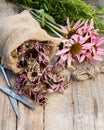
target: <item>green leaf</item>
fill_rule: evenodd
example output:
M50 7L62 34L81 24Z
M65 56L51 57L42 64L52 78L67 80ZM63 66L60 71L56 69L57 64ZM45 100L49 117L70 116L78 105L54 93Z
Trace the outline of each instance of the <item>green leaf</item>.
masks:
M42 14L42 27L46 26L45 25L45 16L46 15Z
M44 15L46 19L51 21L55 23L55 21L53 17L46 13L44 13Z

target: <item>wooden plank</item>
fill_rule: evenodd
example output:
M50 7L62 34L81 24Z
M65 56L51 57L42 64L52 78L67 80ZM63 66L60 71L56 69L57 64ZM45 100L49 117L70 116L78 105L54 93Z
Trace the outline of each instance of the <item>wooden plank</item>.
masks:
M104 0L85 0L88 4L96 6L104 6Z
M73 117L74 116L73 113L74 113L73 106L72 91L72 87L69 87L62 96L62 94L53 94L49 96L49 104L45 107L44 120L44 129L47 130L73 130L73 124L74 126Z
M0 107L1 105L0 112L0 130L10 130L8 129L12 130L16 130L16 117L11 105L9 100L7 96L1 92L0 93ZM13 5L11 4L4 3L6 2L3 0L0 0L0 18L13 14L14 14L13 7ZM0 85L4 86L5 87L6 85L3 77L0 71ZM11 83L14 79L14 78L12 75L11 80L12 80Z
M93 80L92 83L93 88L92 86L93 90L92 88L93 96L95 101L94 105L95 103L94 107L95 106L94 110L95 120L95 126L97 130L103 130L104 128L104 93L103 95L104 89L104 81L103 83L104 79L104 76L103 75L99 75L96 79L95 83Z
M7 98L9 97L4 94L5 93L0 92L0 107L1 105L0 110L0 130L10 130L8 129L12 130L16 130L16 117L11 105L9 99ZM4 79L1 73L0 74L0 85L1 85L5 87L6 87L6 85L4 81Z
M68 130L103 130L104 128L104 109L103 111L104 105L104 95L103 93L104 89L104 85L103 81L104 79L103 75L99 75L95 80L89 80L82 82L77 82L72 85L72 87L70 87L66 90L64 95L62 95L54 94L49 97L49 104L46 106L45 111L45 117L44 121L45 125L45 130Z
M98 6L99 5L99 1L97 0L86 0L84 1L91 5Z
M92 113L93 113L92 101L92 97L90 84L90 80L82 82L76 82L76 85L73 86L73 92L74 108L74 129L77 130L94 130L94 118Z
M36 109L37 110L31 110L25 106L19 103L19 110L21 117L21 119L19 120L17 120L17 130L43 130L43 108L38 106Z

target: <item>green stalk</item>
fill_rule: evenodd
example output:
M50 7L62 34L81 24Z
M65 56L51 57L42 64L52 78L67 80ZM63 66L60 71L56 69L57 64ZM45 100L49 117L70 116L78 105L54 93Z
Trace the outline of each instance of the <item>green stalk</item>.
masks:
M58 24L56 24L49 20L45 20L45 26L46 26L53 32L60 37L62 37L62 35L60 35L65 33L60 29ZM29 10L29 11L35 18L39 23L42 23L42 18L40 13L39 15L39 11L35 9L31 9L30 7L30 10L27 6L26 8L25 6L20 4L19 6L21 6L21 8ZM62 34L59 34L60 33Z
M46 25L53 33L54 33L61 38L63 38L63 36L56 31L48 25L49 23L48 21ZM31 10L30 12L35 18L39 23L42 23L41 18L33 12ZM55 27L55 26L54 25L54 27Z
M61 35L56 31L49 26L47 25L48 28L54 33L61 38L63 38L63 36Z
M64 33L61 29L47 21L46 19L45 21L46 25L47 27L47 25L51 27L60 33L64 34ZM30 11L31 14L37 18L41 20L41 19L37 14L32 11Z

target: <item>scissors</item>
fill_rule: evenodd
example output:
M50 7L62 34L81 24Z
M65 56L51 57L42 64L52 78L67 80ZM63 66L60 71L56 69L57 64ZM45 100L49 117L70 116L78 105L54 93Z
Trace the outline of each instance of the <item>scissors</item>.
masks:
M8 87L9 88L5 88L0 85L0 91L1 91L8 95L10 101L14 111L18 119L20 119L20 115L18 109L17 101L18 101L32 109L35 109L35 107L25 99L18 94L16 93L12 90L12 86L8 78L5 70L3 66L3 65L0 64L0 68L4 77L5 80Z

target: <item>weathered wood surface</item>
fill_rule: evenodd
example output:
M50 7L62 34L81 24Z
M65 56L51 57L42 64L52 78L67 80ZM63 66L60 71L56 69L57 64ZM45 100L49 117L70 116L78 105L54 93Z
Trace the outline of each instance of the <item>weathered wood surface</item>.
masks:
M104 0L85 0L87 3L95 6L104 6Z
M49 104L45 107L36 107L36 110L31 110L26 107L20 103L18 103L18 107L21 117L20 121L16 119L15 114L12 108L8 98L4 93L0 92L0 130L104 130L104 82L104 78L103 74L98 75L95 80L89 80L81 82L75 82L67 89L66 90L64 95L60 94L52 94L49 98ZM9 15L15 12L10 8L13 6L4 4L4 0L0 0L0 16ZM12 83L13 87L15 84L15 76L12 72L8 71L7 70L9 78ZM2 74L0 72L0 85L6 87Z

